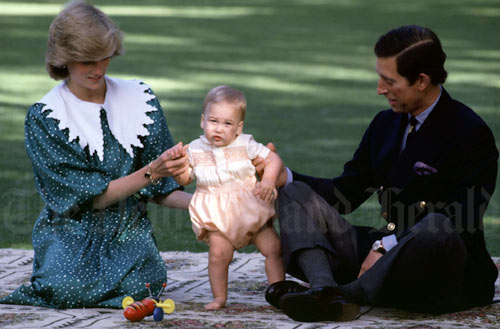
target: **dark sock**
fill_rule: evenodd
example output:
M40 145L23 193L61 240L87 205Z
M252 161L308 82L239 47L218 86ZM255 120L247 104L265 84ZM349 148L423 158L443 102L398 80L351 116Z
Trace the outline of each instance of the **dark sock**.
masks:
M365 293L358 280L356 280L350 283L338 286L338 289L346 294L347 297L352 300L359 304L364 305L369 304L373 304L373 302L369 300L368 299Z
M298 263L302 271L310 283L311 288L317 288L327 286L337 286L334 280L328 259L328 257L324 249L320 247L314 248L302 249L297 252L297 257Z

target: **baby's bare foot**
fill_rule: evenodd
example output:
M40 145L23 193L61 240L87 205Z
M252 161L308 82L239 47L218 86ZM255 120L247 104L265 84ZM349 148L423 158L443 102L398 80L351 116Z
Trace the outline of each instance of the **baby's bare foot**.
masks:
M215 297L213 301L206 305L205 304L205 309L208 310L216 310L220 309L224 307L226 302L226 299L221 297Z

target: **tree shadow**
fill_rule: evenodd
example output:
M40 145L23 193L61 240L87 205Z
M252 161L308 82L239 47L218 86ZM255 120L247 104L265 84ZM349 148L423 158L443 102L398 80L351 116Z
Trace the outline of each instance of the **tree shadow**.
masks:
M500 103L499 88L487 80L500 80L500 72L495 67L499 50L496 32L500 21L486 14L487 4L458 1L452 9L446 0L423 0L416 3L395 3L389 0L372 1L333 1L279 0L268 2L253 0L238 2L227 0L176 0L166 3L161 0L96 1L92 3L107 10L125 33L126 54L112 60L108 73L112 76L143 79L156 93L163 107L174 139L188 142L201 134L199 123L202 102L209 89L220 84L229 84L245 92L249 104L245 130L262 142L274 141L286 164L293 169L316 176L331 177L340 174L344 162L350 159L364 131L377 112L388 107L386 101L376 94L377 76L374 71L375 60L372 48L379 35L396 26L414 22L431 27L441 37L450 68L450 78L446 87L453 96L477 110L490 126L498 140L500 133L498 107ZM7 15L0 12L0 43L4 46L0 56L0 150L0 187L13 213L0 219L6 229L18 224L30 227L38 214L30 163L24 152L22 120L5 120L10 115L18 115L53 85L43 70L48 27L54 14ZM174 238L190 231L189 219L177 214L168 214L163 211L151 211L156 234L165 233L156 237L163 249L173 247L187 238ZM500 218L500 202L494 196L486 215L495 218ZM54 4L51 0L37 1L27 0L28 4L41 4L43 9ZM370 209L363 209L359 217L372 221ZM161 224L164 217L171 217L165 227ZM12 201L10 195L15 195L18 201ZM66 1L55 1L62 6ZM22 201L29 205L23 209ZM28 233L22 239L29 240ZM162 243L169 240L171 245Z

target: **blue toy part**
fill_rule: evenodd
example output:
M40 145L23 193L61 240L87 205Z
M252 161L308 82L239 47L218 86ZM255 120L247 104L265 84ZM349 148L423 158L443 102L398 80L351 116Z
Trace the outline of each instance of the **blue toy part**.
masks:
M157 306L154 310L153 315L154 320L157 321L162 321L164 316L164 312L162 308L158 307Z

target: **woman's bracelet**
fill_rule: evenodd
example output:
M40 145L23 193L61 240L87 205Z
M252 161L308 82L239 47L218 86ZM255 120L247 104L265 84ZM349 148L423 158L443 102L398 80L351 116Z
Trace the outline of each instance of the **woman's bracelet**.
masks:
M161 179L162 178L155 180L153 177L151 165L151 163L148 164L148 169L144 175L144 176L150 180L153 185L156 185L160 183Z

